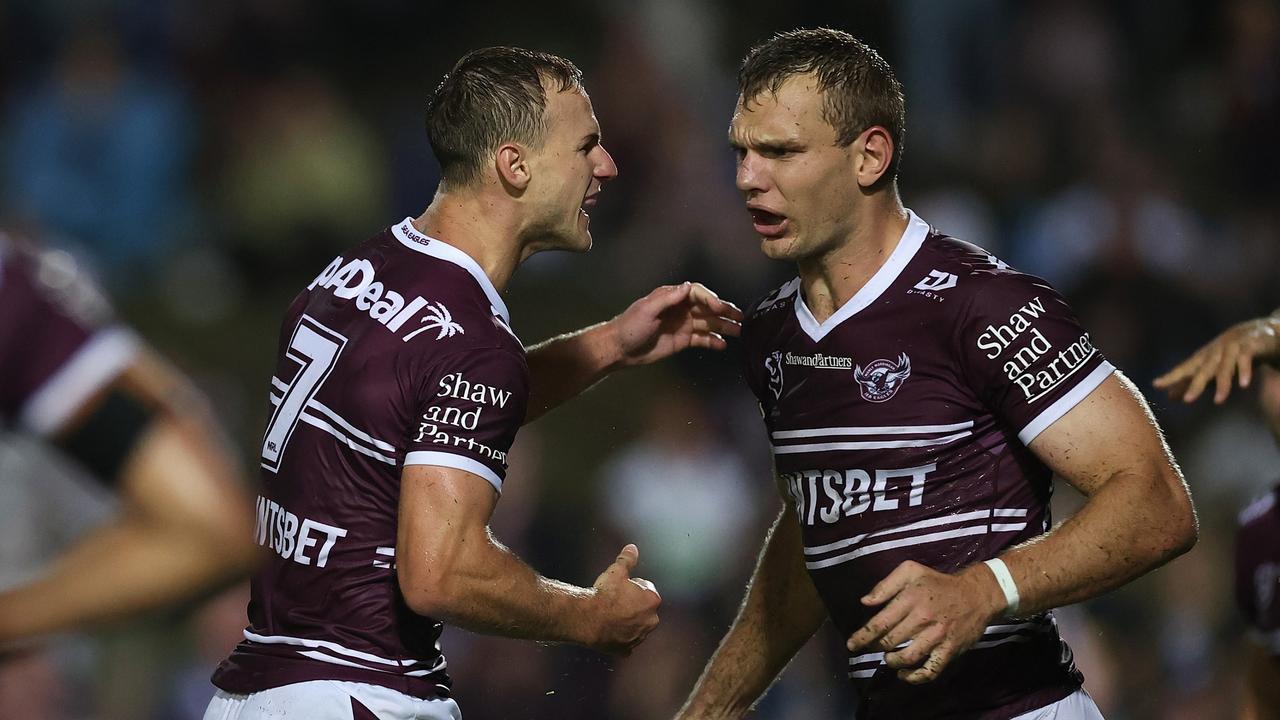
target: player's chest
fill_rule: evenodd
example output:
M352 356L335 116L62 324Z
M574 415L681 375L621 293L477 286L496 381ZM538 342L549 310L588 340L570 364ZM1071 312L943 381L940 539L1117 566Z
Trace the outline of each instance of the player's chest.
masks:
M822 426L899 427L946 424L971 419L980 408L972 392L966 387L949 339L928 325L882 321L873 323L846 322L838 330L816 340L800 331L781 333L774 342L767 344L759 359L764 395L762 402L766 421L772 431L795 431Z

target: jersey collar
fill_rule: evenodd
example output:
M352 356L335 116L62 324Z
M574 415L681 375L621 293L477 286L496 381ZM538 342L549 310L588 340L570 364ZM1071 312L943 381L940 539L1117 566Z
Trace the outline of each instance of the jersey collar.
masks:
M815 343L820 341L836 327L868 306L882 295L899 276L922 245L929 232L929 225L908 209L908 224L890 257L863 287L824 322L819 323L808 308L802 293L798 292L795 304L795 314L802 329Z
M392 231L396 238L409 249L455 264L470 273L489 299L492 312L503 320L506 325L510 325L509 312L503 300L490 279L475 260L463 251L441 240L424 235L413 226L411 217L406 217L399 225L393 226Z

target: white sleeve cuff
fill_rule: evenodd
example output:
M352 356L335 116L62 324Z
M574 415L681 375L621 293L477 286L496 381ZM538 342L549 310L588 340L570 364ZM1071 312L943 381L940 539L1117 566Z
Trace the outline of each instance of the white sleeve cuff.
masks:
M123 328L115 327L99 331L87 340L46 382L33 392L20 412L20 423L29 430L39 435L49 435L57 430L74 415L84 402L111 382L132 362L138 353L139 343L133 333Z
M471 458L451 453L436 451L413 451L406 454L403 465L407 467L411 465L425 465L443 467L461 470L479 476L491 484L500 495L502 491L502 479L493 470L481 463Z
M1113 373L1116 369L1109 362L1104 361L1074 387L1028 423L1017 435L1023 445L1028 445L1042 432L1076 406Z

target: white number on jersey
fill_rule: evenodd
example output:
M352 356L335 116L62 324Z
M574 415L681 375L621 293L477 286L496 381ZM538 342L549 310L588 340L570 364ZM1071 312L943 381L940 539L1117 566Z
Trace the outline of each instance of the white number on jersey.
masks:
M302 315L291 339L285 356L301 365L287 387L267 426L262 448L263 467L274 472L278 471L280 460L297 425L302 412L331 372L347 342L347 338L327 328L309 316Z

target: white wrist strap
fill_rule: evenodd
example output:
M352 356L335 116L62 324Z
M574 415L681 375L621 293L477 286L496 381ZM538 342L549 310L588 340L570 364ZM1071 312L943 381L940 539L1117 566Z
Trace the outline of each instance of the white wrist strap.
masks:
M1018 589L1010 572L1005 563L997 557L984 562L989 568L995 577L1004 595L1006 602L1006 615L1013 615L1017 613L1020 601Z

